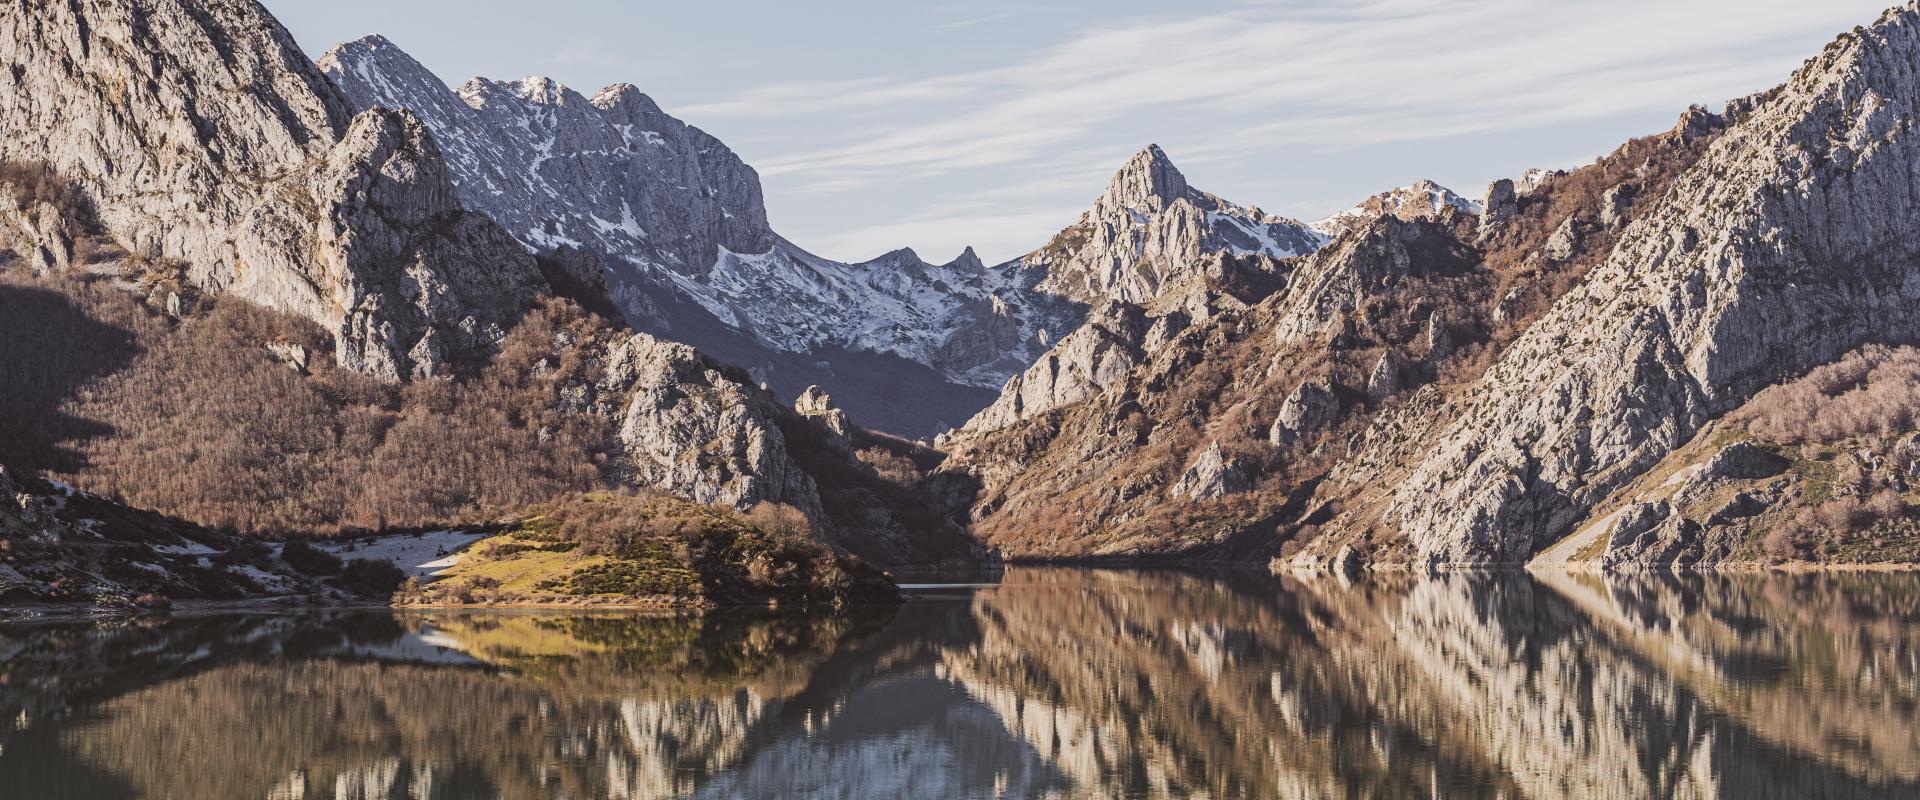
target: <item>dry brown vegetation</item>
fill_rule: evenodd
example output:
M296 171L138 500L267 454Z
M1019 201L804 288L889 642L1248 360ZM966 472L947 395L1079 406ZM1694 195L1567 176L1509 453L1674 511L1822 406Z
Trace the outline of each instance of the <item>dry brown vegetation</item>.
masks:
M1862 436L1886 436L1914 429L1920 409L1920 350L1910 346L1869 345L1847 354L1837 361L1815 369L1802 378L1763 390L1731 417L1756 435L1780 444L1802 444L1832 442Z
M51 205L63 219L70 221L82 231L91 232L97 229L94 210L87 196L70 182L44 164L0 161L0 186L16 210L27 211L43 203Z
M609 431L591 415L562 413L557 388L586 365L549 353L556 336L591 337L603 324L561 300L536 311L508 337L494 362L459 380L423 381L399 390L332 367L331 340L309 322L225 298L175 324L142 304L136 296L103 280L69 277L45 280L0 275L0 364L13 379L0 386L0 462L48 474L133 505L244 532L323 534L470 519L600 485ZM304 353L307 372L281 360L268 346Z
M592 357L622 329L559 298L527 315L486 363L457 365L456 376L391 387L333 366L331 337L305 320L228 298L189 298L178 320L164 313L163 291L100 277L68 275L40 278L0 269L0 370L15 378L0 383L0 464L45 474L129 504L244 533L271 536L333 536L374 530L493 520L568 493L601 489L618 483L617 436L609 417L584 410L564 388L595 383L603 366ZM823 499L820 537L881 563L964 563L973 559L973 540L926 500L923 483L941 456L920 444L855 430L856 458L834 447L820 424L786 412L777 418L796 459L815 479Z

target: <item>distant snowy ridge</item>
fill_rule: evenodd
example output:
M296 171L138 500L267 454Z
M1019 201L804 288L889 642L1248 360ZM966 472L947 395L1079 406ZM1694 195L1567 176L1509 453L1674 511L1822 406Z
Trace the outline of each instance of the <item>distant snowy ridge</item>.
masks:
M1222 255L1286 258L1313 253L1330 238L1304 223L1238 205L1193 188L1155 145L1125 164L1090 210L1046 247L999 265L987 266L969 249L945 264L931 264L905 248L856 264L816 256L770 229L758 174L717 139L667 114L631 84L616 84L587 97L544 77L499 81L476 78L454 90L384 37L371 36L334 46L318 64L356 107L409 108L427 124L449 163L461 202L492 217L536 254L570 258L589 253L605 271L610 296L636 328L691 344L748 369L786 395L820 383L854 416L909 435L931 434L964 420L1105 302L1145 304L1188 285Z
M357 106L404 106L425 119L452 165L463 202L492 216L536 253L571 248L599 255L608 271L615 299L638 326L647 327L664 290L690 300L719 321L776 350L802 354L831 347L893 354L931 367L958 383L991 389L1025 364L1027 341L1043 342L1051 308L1036 309L1016 269L986 269L969 250L947 264L929 264L908 249L889 253L851 265L813 255L773 232L768 224L758 175L721 142L663 112L652 100L628 84L612 85L589 98L545 77L500 82L475 78L455 91L382 36L372 36L335 46L318 63ZM952 345L958 337L974 337L983 321L1013 329L996 353Z

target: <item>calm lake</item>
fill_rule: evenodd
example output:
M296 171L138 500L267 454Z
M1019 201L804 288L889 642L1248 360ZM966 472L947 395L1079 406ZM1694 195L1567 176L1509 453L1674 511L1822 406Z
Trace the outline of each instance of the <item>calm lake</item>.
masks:
M0 798L336 798L771 798L1920 797L1920 578L1912 575L1556 577L1501 573L1302 580L1257 573L1009 568L994 584L915 589L906 605L823 617L736 612L670 619L622 614L314 612L0 625Z

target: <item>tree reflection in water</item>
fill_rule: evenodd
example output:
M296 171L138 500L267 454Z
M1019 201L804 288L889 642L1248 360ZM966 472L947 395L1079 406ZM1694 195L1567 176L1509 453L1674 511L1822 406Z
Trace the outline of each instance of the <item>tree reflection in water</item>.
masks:
M268 614L0 625L0 797L318 798L993 797L1891 797L1920 795L1920 737L1912 723L1920 693L1920 575L1537 577L1517 572L1379 576L1354 584L1247 573L1012 568L999 586L940 593L902 606L826 616L734 612L688 617L513 612Z

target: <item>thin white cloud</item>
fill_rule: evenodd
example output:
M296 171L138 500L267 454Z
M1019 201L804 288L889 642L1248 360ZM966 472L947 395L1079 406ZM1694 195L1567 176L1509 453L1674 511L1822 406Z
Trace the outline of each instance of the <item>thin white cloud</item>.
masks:
M1302 150L1322 152L1568 124L1657 109L1676 112L1690 102L1716 102L1781 82L1798 60L1783 59L1779 41L1838 32L1873 17L1881 0L1754 2L1750 0L1617 0L1606 2L1515 0L1385 0L1242 4L1214 13L1159 14L1109 21L1013 64L913 79L869 78L774 83L723 101L677 109L686 119L789 125L795 120L830 119L832 123L806 127L831 133L772 142L754 154L773 191L912 193L910 187L965 181L965 174L989 173L1003 180L1081 162L1092 152L1113 154L1107 170L1146 141L1179 138L1194 145L1173 153L1179 163L1232 165ZM906 221L876 221L864 231L834 235L831 243L876 244L882 233L928 235L962 224L917 216L909 206ZM1040 218L1039 210L1004 208L969 221L1013 226ZM1030 247L1071 216L1022 232ZM1062 196L1041 192L1019 203L1056 207ZM1232 198L1299 207L1279 192L1268 198ZM974 238L1016 238L996 231L975 231ZM1081 194L1098 193L1098 180Z

